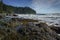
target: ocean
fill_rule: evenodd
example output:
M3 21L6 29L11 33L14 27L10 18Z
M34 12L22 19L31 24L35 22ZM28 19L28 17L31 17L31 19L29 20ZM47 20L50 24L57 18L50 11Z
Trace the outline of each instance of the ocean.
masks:
M17 13L18 17L27 19L31 19L43 21L51 25L60 26L60 14L18 14Z

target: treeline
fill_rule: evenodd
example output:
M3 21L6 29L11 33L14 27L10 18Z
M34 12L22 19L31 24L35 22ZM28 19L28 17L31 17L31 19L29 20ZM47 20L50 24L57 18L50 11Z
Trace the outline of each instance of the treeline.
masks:
M36 14L36 11L32 9L29 7L16 7L4 4L1 0L0 3L0 13L14 13L25 14Z

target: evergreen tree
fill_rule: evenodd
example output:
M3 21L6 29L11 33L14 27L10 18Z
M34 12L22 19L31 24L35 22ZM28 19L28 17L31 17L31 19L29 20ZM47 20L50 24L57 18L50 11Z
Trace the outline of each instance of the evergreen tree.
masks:
M24 14L36 14L36 11L32 9L29 7L16 7L9 5L4 4L3 1L4 0L0 0L0 13L4 13L2 14L6 13L10 13L9 14L13 13Z
M3 9L3 0L0 0L0 13L2 13Z

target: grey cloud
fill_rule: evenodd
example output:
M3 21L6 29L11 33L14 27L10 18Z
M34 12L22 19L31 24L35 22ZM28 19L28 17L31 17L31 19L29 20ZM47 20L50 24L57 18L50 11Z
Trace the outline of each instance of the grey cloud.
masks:
M47 9L54 10L54 12L57 8L57 11L59 6L60 8L60 0L33 0L32 2L32 6L34 6L36 10L40 11L40 9L43 10L49 10Z
M35 5L47 5L52 6L60 4L60 0L34 0L31 2Z

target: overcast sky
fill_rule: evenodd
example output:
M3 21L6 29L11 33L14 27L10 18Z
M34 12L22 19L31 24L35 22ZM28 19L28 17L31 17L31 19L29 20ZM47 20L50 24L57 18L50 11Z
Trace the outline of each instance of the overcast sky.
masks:
M23 7L28 6L34 9L34 11L35 9L37 13L60 13L60 0L4 0L4 3L10 5L14 6Z

